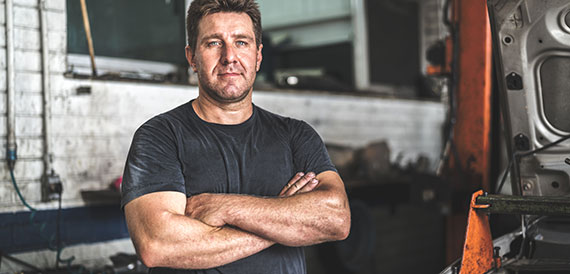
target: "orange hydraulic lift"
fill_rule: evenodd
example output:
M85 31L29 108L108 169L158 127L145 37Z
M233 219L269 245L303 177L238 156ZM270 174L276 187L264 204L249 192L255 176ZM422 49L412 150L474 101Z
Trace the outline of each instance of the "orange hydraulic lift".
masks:
M451 153L445 174L457 192L472 193L478 189L490 190L490 163L491 147L490 143L491 129L492 47L491 33L486 0L451 0L451 23L454 30L452 42L454 47L453 57L455 64L452 68L457 75L451 92L454 92L456 105L455 112L455 122L453 130L452 143L455 153ZM462 255L466 228L468 207L461 212L452 213L446 220L446 262L450 263Z

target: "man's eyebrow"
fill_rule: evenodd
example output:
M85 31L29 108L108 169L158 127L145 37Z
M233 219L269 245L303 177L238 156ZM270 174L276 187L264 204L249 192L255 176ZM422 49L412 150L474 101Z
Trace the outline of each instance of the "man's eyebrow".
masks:
M242 39L253 40L253 37L249 35L243 34L238 34L234 36L234 37L238 39Z
M204 36L202 39L203 41L211 39L222 39L222 36L219 34L209 34L211 35Z
M215 33L213 34L207 35L203 37L202 36L202 41L204 41L212 39L223 39L223 36L220 34ZM237 35L232 35L234 39L242 39L253 40L253 37L249 35L245 34L235 34Z

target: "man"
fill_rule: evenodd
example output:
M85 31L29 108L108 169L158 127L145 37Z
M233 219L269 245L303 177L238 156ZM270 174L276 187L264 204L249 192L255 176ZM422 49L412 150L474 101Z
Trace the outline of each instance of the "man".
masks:
M327 241L346 239L351 224L347 198L342 181L331 162L322 141L313 129L304 122L272 114L252 104L252 86L262 58L260 13L254 0L194 0L189 8L187 27L189 40L185 56L199 78L199 96L194 100L151 119L138 129L133 140L126 165L122 190L122 201L130 234L140 258L154 272L219 273L306 273L303 247Z

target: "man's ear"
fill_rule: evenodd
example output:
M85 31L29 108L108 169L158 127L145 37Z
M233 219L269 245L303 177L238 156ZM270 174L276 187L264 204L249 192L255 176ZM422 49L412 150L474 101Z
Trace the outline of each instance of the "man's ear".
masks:
M185 48L185 52L187 61L192 68L195 73L197 70L196 65L193 60L194 54L194 53L188 44Z
M258 72L260 68L262 59L263 58L262 53L263 44L260 44L257 50L257 54L256 67L256 72Z

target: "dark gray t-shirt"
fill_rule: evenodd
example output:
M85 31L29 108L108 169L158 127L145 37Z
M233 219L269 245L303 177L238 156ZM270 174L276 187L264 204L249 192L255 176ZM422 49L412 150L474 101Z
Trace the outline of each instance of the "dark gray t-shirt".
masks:
M185 193L187 197L202 193L231 193L261 196L277 196L286 183L299 171L320 173L329 170L336 171L318 134L305 122L273 114L254 105L252 116L246 121L237 125L224 125L209 123L202 120L195 114L190 101L170 111L157 116L149 120L136 131L129 153L124 173L122 187L122 207L134 199L148 193L160 191L176 191ZM306 269L303 249L299 247L289 247L277 244L251 256L214 269L202 270L182 270L155 268L150 272L187 273L247 273L251 274L284 273L306 273Z

